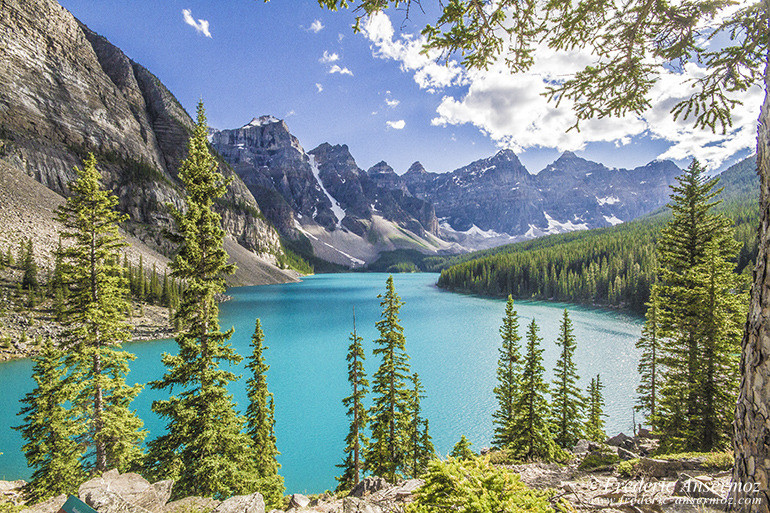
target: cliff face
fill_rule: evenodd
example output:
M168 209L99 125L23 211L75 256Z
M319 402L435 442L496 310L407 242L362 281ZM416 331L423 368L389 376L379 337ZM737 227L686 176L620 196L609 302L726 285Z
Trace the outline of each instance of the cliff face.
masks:
M121 209L131 216L126 230L163 252L169 249L160 232L171 223L165 204L182 207L183 194L176 176L178 164L186 155L186 145L193 123L189 115L159 80L103 37L91 31L54 0L0 0L0 158L57 192L66 195L67 185L74 177L73 167L80 164L87 151L96 154L106 183L119 196ZM264 220L254 197L226 163L222 162L222 173L233 178L226 195L217 205L226 230L241 246L269 260L281 251L277 232Z

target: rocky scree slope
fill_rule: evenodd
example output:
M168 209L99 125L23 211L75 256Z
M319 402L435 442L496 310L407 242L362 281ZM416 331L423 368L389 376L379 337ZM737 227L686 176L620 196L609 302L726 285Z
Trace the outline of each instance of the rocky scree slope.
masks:
M160 81L104 38L91 31L54 0L3 0L0 16L0 159L12 167L19 169L57 193L67 196L67 185L74 177L73 169L89 151L96 155L107 186L115 191L120 201L120 209L131 216L125 230L162 253L172 250L161 233L172 224L165 204L183 207L183 192L176 175L179 163L186 155L186 143L193 125L192 119ZM281 250L278 234L263 217L256 201L245 185L223 161L220 168L225 175L233 178L226 195L217 204L226 232L253 257L270 267ZM294 279L280 272L272 273L271 283Z

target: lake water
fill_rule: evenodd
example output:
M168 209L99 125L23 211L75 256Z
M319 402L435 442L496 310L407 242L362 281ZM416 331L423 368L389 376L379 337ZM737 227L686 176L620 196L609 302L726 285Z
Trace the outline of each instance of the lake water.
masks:
M221 327L236 327L231 343L245 357L256 317L260 317L266 337L269 387L276 401L276 431L282 469L288 492L316 493L336 487L337 464L341 459L348 422L340 400L348 394L345 358L354 306L359 334L363 336L367 354L366 370L370 377L378 365L371 353L380 311L377 294L384 291L387 274L331 274L308 277L300 283L230 289L231 300L221 306ZM422 402L437 452L445 456L464 433L477 449L490 445L493 429L491 416L496 407L493 391L500 338L498 330L504 311L504 301L449 293L434 287L438 274L395 274L396 290L405 302L401 312L412 369L420 374L428 397ZM636 369L638 353L633 346L641 331L642 319L625 314L547 302L517 301L522 337L533 316L542 330L545 364L550 380L558 352L555 342L562 310L567 306L573 321L578 347L575 356L583 388L599 372L604 383L608 434L632 431L632 407L638 379ZM10 426L18 424L19 401L33 386L29 359L0 363L0 479L28 478L30 473L21 452L22 438ZM137 355L127 382L145 383L162 375L161 353L177 351L173 340L131 343L125 347ZM149 406L162 392L145 389L134 403L152 437L165 427L152 413ZM245 378L230 386L241 410L245 410Z

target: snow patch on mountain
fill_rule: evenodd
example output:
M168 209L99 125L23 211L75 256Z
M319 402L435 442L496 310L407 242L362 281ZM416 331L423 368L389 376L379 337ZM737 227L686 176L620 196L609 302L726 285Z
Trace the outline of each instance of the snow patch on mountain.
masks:
M623 223L622 219L617 218L614 214L609 216L605 215L603 216L605 220L606 221L613 226Z
M548 227L545 231L549 234L561 233L580 230L585 230L589 229L587 223L573 223L572 221L560 222L553 218L545 211L543 213L548 223Z
M600 206L608 205L612 205L616 204L620 202L619 198L615 196L607 196L609 197L597 198L599 197L596 198L597 202Z
M327 190L324 186L320 176L319 168L314 155L310 154L308 155L312 172L322 191L331 202L331 209L337 220L337 224L338 228L342 228L341 223L346 215L345 210L341 207L339 203Z

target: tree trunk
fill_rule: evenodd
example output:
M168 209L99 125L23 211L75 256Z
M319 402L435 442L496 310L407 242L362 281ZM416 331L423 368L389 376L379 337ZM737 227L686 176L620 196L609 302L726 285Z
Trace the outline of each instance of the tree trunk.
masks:
M757 169L761 180L759 246L747 322L742 345L740 390L736 409L734 447L736 457L732 488L730 494L732 509L743 512L770 512L768 481L770 469L770 254L770 150L770 52L768 57L764 78L766 96L759 116L757 147ZM759 504L738 504L752 498L759 498Z

